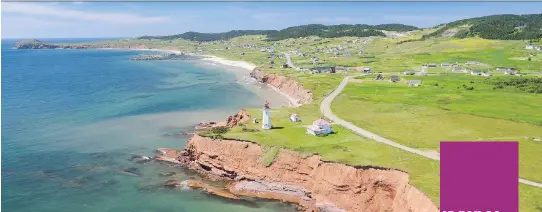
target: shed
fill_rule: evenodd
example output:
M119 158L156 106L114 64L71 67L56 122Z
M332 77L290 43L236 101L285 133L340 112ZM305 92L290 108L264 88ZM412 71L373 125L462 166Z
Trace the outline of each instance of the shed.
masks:
M396 82L400 81L400 78L397 76L390 76L390 81L392 82Z
M421 85L422 83L422 81L420 80L409 80L408 83L409 87L417 87Z

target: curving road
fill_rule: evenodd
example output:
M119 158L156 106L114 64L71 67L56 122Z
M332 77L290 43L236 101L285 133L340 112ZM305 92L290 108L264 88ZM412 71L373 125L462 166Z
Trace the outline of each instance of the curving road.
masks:
M372 139L378 142L386 144L403 150L435 160L440 161L440 156L437 154L430 153L422 151L402 145L368 131L357 126L340 118L333 114L330 107L333 100L340 94L347 84L351 78L364 75L357 75L355 76L349 76L344 78L341 82L336 90L335 90L323 100L320 106L321 113L326 117L334 122L334 123L339 124L361 136ZM519 179L519 182L528 185L540 188L542 188L542 184L522 179Z

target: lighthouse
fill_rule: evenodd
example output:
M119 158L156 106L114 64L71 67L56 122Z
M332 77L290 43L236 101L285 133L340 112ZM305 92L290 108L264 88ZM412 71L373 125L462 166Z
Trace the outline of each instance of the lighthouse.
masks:
M263 129L271 129L272 127L271 121L270 118L270 111L269 102L266 101L264 105L263 111L262 126Z

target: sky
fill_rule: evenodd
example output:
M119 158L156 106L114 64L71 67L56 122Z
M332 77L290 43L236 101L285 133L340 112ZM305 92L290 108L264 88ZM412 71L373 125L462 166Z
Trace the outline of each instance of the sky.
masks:
M542 2L23 2L1 2L1 38L62 38L133 37L147 35L166 35L177 34L189 31L206 32L221 32L244 29L281 29L302 24L323 24L327 25L342 24L375 24L398 23L422 27L429 27L461 19L498 14L530 14L542 12Z

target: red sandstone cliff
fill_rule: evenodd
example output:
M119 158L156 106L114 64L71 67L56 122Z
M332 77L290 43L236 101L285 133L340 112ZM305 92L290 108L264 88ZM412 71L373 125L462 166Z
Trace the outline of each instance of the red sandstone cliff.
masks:
M168 149L160 149L163 158L176 163L182 164L207 176L212 179L232 180L228 188L232 194L279 200L298 204L306 211L369 211L373 212L384 211L411 212L434 212L439 210L426 195L409 184L408 174L399 170L371 167L354 167L337 163L325 162L317 155L304 158L294 152L286 150L280 150L273 164L267 168L261 161L262 149L259 145L250 142L214 139L194 135L188 142L186 147L182 152Z
M304 87L299 84L293 79L287 77L274 74L265 74L262 68L255 68L250 75L258 81L272 86L276 88L282 92L288 95L296 100L298 104L307 104L312 102L312 91L304 89Z

